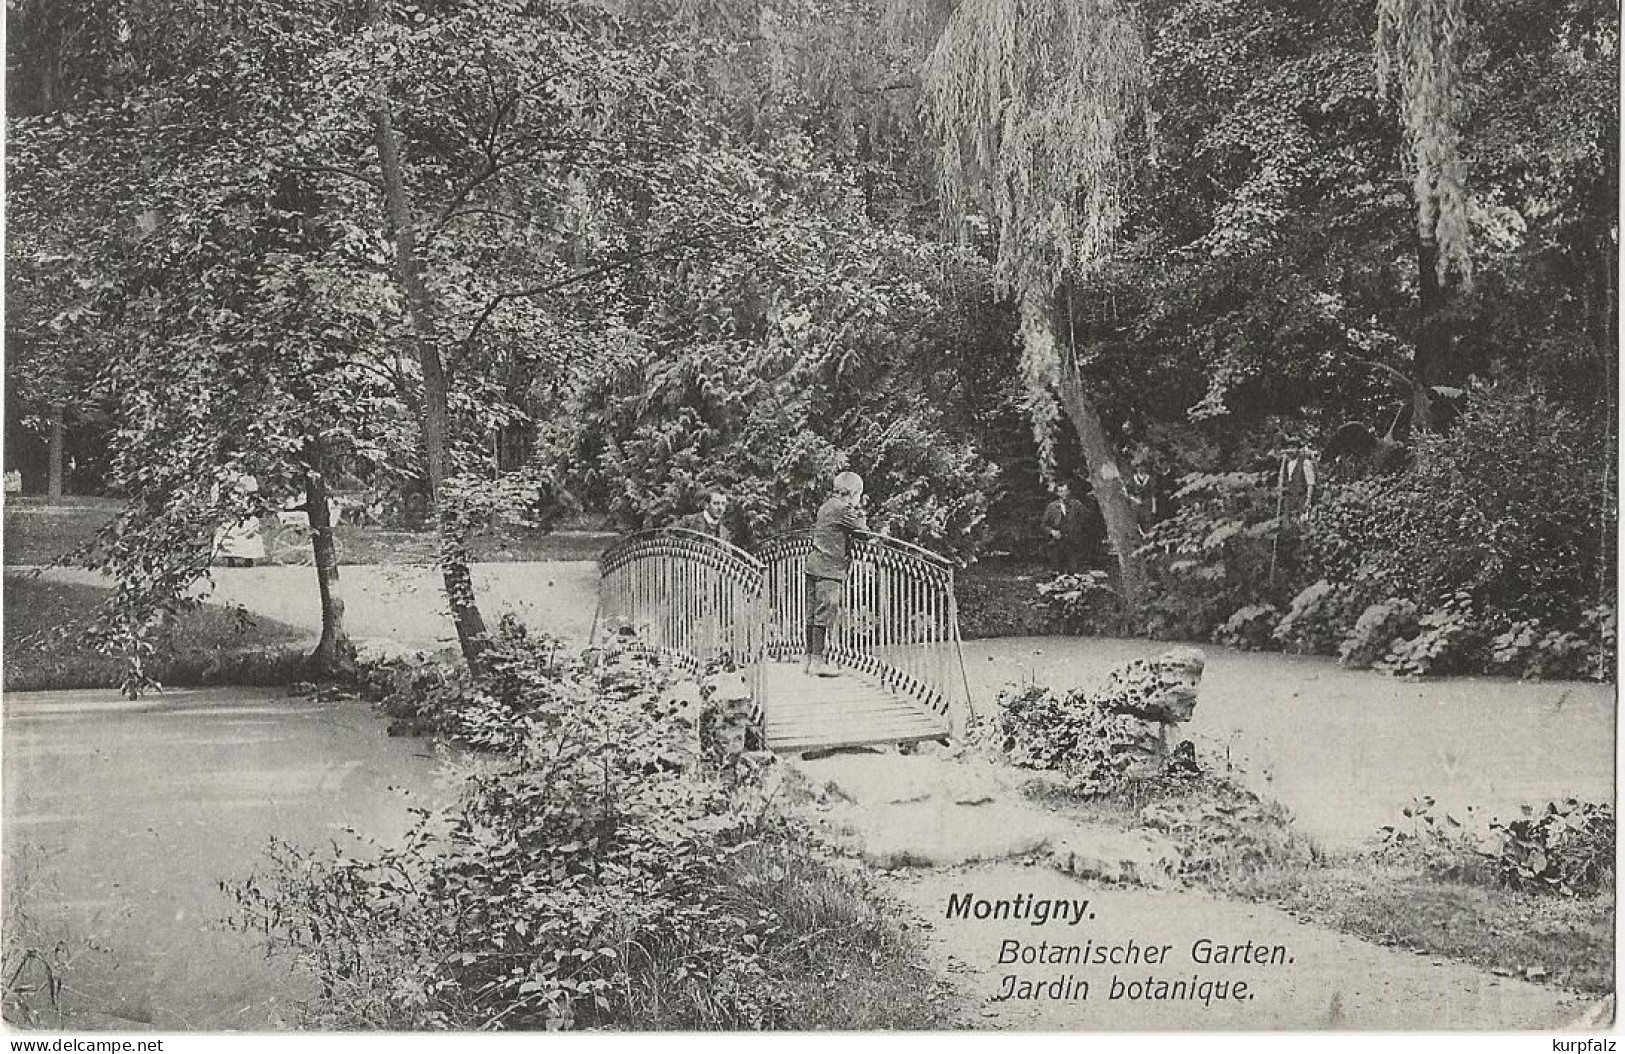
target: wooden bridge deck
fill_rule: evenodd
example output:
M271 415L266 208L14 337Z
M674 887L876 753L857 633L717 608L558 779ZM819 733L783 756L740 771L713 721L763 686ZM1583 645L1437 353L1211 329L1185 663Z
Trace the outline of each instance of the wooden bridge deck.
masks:
M838 677L829 678L804 675L801 662L768 662L763 671L765 694L763 719L766 744L770 750L785 752L865 745L905 743L947 738L950 723L937 713L892 691L866 675L845 669Z

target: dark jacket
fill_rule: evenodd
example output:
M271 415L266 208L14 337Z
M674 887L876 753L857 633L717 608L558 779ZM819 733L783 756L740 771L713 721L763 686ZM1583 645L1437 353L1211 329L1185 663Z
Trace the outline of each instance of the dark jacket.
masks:
M1084 505L1077 498L1069 498L1064 501L1057 499L1047 506L1042 519L1042 526L1046 531L1059 530L1062 540L1070 542L1081 542L1085 537L1087 520Z
M674 522L672 526L709 535L727 543L732 543L732 535L726 523L722 521L712 523L701 510L681 517Z
M850 564L850 543L854 533L866 529L866 521L862 510L839 495L825 501L818 512L812 534L813 549L806 561L806 574L813 577L844 581Z

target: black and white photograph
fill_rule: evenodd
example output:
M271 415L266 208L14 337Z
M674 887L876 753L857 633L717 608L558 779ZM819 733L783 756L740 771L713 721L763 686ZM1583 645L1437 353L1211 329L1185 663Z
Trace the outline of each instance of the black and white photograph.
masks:
M1200 1043L1238 1035L1518 1035L1540 1050L1613 1050L1616 980L1620 6L1595 0L6 0L4 170L3 698L0 702L0 1019L11 1040L120 1037L127 1052L228 1034L323 1042L507 1032L1168 1034Z

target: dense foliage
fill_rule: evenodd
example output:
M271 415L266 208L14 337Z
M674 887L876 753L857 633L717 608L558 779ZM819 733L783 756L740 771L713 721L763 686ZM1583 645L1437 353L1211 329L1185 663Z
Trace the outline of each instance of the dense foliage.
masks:
M892 532L966 559L1029 548L1048 477L1093 497L1117 563L1111 624L1152 633L1317 651L1407 672L1483 667L1540 675L1608 666L1617 369L1618 11L1595 0L1383 0L1353 5L1262 0L1147 0L1088 4L821 0L304 4L273 0L119 6L23 0L9 9L8 405L37 432L103 430L103 484L131 500L97 560L121 578L107 644L143 658L203 574L212 528L316 482L351 480L432 511L463 649L485 630L466 570L468 530L582 507L628 528L669 521L714 487L736 494L746 535L803 523L836 469L859 470ZM1322 466L1317 494L1283 495L1278 468L1306 452ZM1132 464L1171 496L1150 516L1122 483ZM244 472L262 478L261 497L245 498L228 484Z
M267 870L233 889L240 923L263 932L312 972L326 994L313 1005L311 1025L332 1028L505 1030L535 1028L735 1029L930 1025L936 1018L902 941L859 878L834 874L771 808L771 755L737 755L721 767L703 762L694 746L699 729L674 673L628 652L568 653L509 624L497 638L482 676L437 663L401 664L387 678L397 711L409 697L451 737L477 747L454 807L422 817L400 844L311 851L275 844Z
M1617 825L1614 809L1608 804L1569 799L1548 802L1539 807L1524 805L1515 819L1491 821L1486 832L1438 808L1432 796L1423 796L1402 811L1403 822L1382 827L1374 852L1378 859L1453 880L1504 887L1527 892L1573 897L1607 894L1614 880Z

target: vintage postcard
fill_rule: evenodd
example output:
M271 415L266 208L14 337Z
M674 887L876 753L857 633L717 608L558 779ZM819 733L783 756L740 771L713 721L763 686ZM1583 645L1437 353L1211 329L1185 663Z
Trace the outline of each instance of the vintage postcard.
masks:
M491 1032L1465 1033L1520 1032L1584 1051L1615 1028L1616 889L1619 9L1594 3L1211 0L266 0L166 4L17 0L6 7L4 664L0 1012L13 1039L431 1036Z

